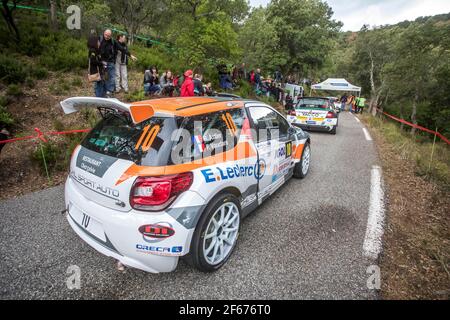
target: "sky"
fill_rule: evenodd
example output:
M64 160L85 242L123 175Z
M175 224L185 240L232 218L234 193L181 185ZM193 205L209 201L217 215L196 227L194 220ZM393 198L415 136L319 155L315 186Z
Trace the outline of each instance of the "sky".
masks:
M414 20L421 16L428 16L445 13L450 13L450 0L325 0L332 8L334 12L334 19L344 22L343 31L359 31L364 24L368 24L372 26L376 26L388 24L393 24L407 20ZM267 5L271 0L250 0L251 6Z

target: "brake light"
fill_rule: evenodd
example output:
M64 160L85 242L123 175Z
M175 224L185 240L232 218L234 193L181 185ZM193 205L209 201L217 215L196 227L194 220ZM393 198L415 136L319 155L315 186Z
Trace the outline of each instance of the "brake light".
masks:
M192 172L188 172L175 175L155 177L138 177L135 182L131 190L130 201L131 206L135 209L147 211L158 211L164 209L173 202L178 195L190 188L193 180L193 176Z
M296 116L296 114L295 110L289 110L288 113L288 115L292 116Z
M337 115L333 112L329 111L327 114L326 118L337 118Z

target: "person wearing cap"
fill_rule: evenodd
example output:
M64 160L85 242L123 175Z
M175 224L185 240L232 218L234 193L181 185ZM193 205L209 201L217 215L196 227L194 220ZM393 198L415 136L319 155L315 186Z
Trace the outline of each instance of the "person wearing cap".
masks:
M184 79L183 83L181 87L181 92L180 96L183 97L188 97L195 96L194 91L193 72L192 70L187 70L184 74Z

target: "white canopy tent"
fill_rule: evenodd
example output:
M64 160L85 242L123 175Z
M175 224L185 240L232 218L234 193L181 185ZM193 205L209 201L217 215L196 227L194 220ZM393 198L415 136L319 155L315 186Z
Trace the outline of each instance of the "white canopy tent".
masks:
M346 80L342 78L342 79L333 78L329 78L323 82L318 84L312 85L311 90L337 91L356 92L358 92L358 96L359 96L361 91L361 87L356 87L358 86L353 85Z

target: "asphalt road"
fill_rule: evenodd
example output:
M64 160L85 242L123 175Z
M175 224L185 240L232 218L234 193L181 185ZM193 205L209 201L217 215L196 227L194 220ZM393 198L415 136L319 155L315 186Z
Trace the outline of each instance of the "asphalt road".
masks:
M116 270L114 261L98 253L78 238L69 226L66 218L59 213L64 207L62 185L18 198L0 202L0 299L24 298L29 299L70 299L75 298L94 299L372 299L377 297L376 292L367 288L367 267L375 263L364 257L363 249L369 206L370 182L370 169L378 163L373 141L367 141L360 125L351 114L345 113L340 115L340 122L337 135L321 133L312 133L312 166L308 177L303 180L292 179L274 195L244 221L237 247L229 262L218 272L211 274L200 273L181 261L175 272L166 274L151 274L132 269L121 272ZM81 271L81 289L69 290L66 284L67 268L72 265L79 266Z

